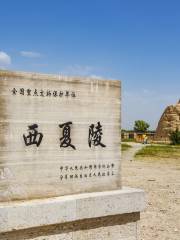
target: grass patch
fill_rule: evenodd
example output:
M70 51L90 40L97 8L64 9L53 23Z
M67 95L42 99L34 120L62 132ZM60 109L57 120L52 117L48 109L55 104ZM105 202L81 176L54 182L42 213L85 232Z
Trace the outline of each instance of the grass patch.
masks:
M171 159L169 158L176 159L180 158L180 146L166 145L149 145L144 147L135 154L135 157L142 158L146 157L159 158L164 158Z
M128 144L124 143L121 144L122 150L123 151L125 151L131 148L132 148L132 146Z

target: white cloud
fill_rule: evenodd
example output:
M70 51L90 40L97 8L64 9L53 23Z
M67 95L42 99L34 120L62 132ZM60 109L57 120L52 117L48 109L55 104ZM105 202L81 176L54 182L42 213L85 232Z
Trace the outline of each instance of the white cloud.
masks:
M38 58L42 56L39 52L25 51L21 51L20 54L21 56L29 58Z
M94 69L92 66L83 66L76 64L74 65L68 66L63 72L63 74L68 75L74 75L83 76L87 76L92 75L92 73Z
M98 75L93 74L89 76L92 78L99 79L103 79L103 77Z
M7 66L11 64L11 57L6 53L2 51L0 51L0 68L6 68Z
M95 67L87 65L83 66L83 65L74 64L74 65L67 66L64 70L64 71L61 72L61 74L66 75L82 76L98 79L103 79L103 77L99 75L98 75L94 72L98 70Z

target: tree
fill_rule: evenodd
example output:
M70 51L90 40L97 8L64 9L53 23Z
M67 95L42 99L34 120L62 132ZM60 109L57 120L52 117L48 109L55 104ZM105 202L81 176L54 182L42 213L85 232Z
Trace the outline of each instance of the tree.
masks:
M150 126L148 123L142 120L138 120L136 121L135 122L134 127L134 131L139 132L146 132Z
M178 127L176 130L170 133L170 140L173 145L176 145L180 144L180 130L179 132Z

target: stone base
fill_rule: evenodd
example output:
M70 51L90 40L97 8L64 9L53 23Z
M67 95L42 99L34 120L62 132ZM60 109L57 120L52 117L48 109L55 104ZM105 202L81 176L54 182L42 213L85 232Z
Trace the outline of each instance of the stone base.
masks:
M0 239L3 240L102 240L137 240L137 225L140 218L140 211L144 210L145 206L144 192L137 189L124 188L122 190L82 194L61 197L49 199L28 201L24 202L4 203L0 205Z

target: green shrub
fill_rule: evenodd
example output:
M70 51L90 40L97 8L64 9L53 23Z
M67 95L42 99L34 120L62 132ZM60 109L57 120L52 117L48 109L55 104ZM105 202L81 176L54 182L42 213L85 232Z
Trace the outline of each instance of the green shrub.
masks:
M170 136L170 140L173 145L177 145L180 144L180 132L177 128L175 131L171 132Z

